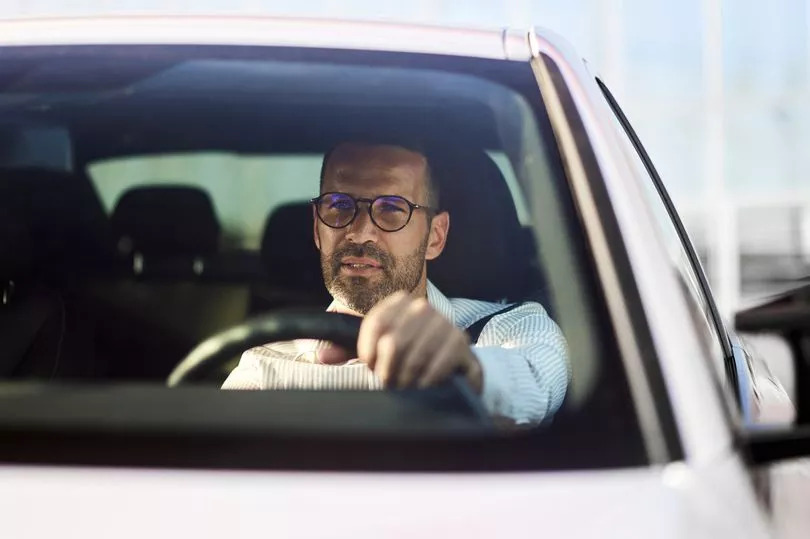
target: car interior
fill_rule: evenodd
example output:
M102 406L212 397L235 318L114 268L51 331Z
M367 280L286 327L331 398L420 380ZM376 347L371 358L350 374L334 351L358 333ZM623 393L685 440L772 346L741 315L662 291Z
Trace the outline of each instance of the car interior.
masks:
M586 263L587 247L577 239L577 218L531 72L524 66L482 61L469 65L460 60L358 54L331 56L323 51L274 50L273 55L255 48L124 47L23 48L0 55L0 340L3 344L0 378L63 383L138 382L161 385L175 366L204 339L249 319L287 307L324 309L330 300L321 279L319 256L312 238L312 208L307 201L318 193L318 173L324 153L345 140L374 141L403 137L421 140L430 150L430 167L440 189L440 206L451 213L451 232L444 254L428 264L428 277L446 296L500 302L539 301L559 324L569 341L574 377L565 408L575 411L586 405L611 408L616 429L635 432L634 411L614 388L627 386L620 369L606 367L618 358L609 327L599 322L598 286ZM606 423L594 417L594 429L607 429Z
M296 86L317 84L315 72L303 75L284 64L269 66L205 61L108 69L77 59L80 68L91 69L96 88L69 86L64 65L35 63L6 82L4 112L46 110L36 118L4 123L6 157L0 186L5 217L16 224L5 230L7 251L2 272L8 285L4 313L20 327L7 326L18 352L8 356L4 375L162 380L194 344L248 316L290 305L324 308L330 302L321 280L318 254L312 239L312 211L307 199L316 194L318 177L267 178L265 182L293 182L308 186L310 197L280 202L268 197L258 249L229 240L218 210L226 196L238 197L246 192L219 190L214 194L203 183L182 174L173 178L128 177L108 209L104 207L105 181L121 183L121 178L93 177L94 163L168 154L193 157L213 150L235 154L263 154L250 146L242 148L243 125L236 136L214 141L225 130L218 118L225 111L231 124L251 102L232 98L225 107L206 106L227 91L260 92L255 87L278 79L284 84L270 85L278 93L285 93L284 107L271 104L263 114L274 119L243 143L307 155L314 165L337 141L388 136L401 126L410 133L427 129L412 117L418 106L428 111L433 105L452 121L460 122L459 114L438 102L442 95L412 97L380 121L377 107L358 107L354 101L343 109L313 111L323 98L315 95L306 103L306 91ZM429 266L430 279L447 295L494 301L537 300L553 309L545 296L531 228L521 223L504 174L479 141L442 141L431 159L433 175L439 178L442 209L450 210L454 228L466 234L452 235L444 254ZM356 101L351 88L333 90L339 99ZM491 136L484 118L471 137ZM321 118L345 115L354 127L343 133L341 118ZM280 149L271 144L280 131L288 134ZM392 74L377 84L392 87L400 76ZM276 125L279 121L298 124L298 133ZM215 77L222 70L233 78L225 83ZM334 66L319 66L327 80ZM65 153L72 161L71 171L60 160ZM314 137L306 119L320 125ZM183 103L173 103L182 86ZM490 256L478 256L483 245ZM475 272L465 268L475 259Z
M293 304L323 308L330 303L320 275L319 257L312 239L312 210L307 200L285 204L268 212L259 252L221 249L221 229L210 195L198 187L175 185L142 185L128 189L117 202L110 216L106 216L87 176L35 168L3 169L2 174L4 217L15 224L4 229L7 251L3 268L7 295L3 313L19 324L19 329L7 326L16 357L9 355L6 376L91 377L162 379L191 348L207 336L246 317ZM452 213L454 227L475 232L449 241L447 251L429 267L430 279L448 296L500 301L535 298L544 304L531 231L520 224L509 190L497 165L483 152L457 160L431 163L438 175L455 165L455 174L469 179L476 191L442 189L443 208L465 208ZM465 271L462 261L478 258L475 271ZM494 251L493 256L477 257L481 244Z

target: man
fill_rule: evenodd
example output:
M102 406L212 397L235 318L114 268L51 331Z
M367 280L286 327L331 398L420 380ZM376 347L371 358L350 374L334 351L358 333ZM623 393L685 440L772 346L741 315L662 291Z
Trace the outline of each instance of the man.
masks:
M506 417L518 423L535 423L551 417L563 400L570 377L566 343L559 329L538 303L524 303L504 312L505 305L464 299L447 299L426 277L426 262L441 255L450 229L450 214L438 210L438 194L427 158L421 152L394 145L343 143L327 154L322 167L320 196L313 200L314 241L320 252L323 280L334 300L328 311L364 316L357 343L357 358L348 358L342 350L309 340L271 345L248 350L222 387L228 389L255 389L296 387L333 388L428 387L442 382L456 372L462 373L493 416ZM464 329L493 314L472 346Z

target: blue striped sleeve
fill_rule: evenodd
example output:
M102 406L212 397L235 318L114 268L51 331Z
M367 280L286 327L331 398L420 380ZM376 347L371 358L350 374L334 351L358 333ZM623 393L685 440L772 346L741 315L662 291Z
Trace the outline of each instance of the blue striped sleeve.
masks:
M494 317L484 328L473 350L481 364L483 372L483 385L482 398L491 415L508 417L519 423L537 423L549 418L562 405L571 376L571 372L566 342L558 326L548 315L541 305L534 303L526 303L506 313Z

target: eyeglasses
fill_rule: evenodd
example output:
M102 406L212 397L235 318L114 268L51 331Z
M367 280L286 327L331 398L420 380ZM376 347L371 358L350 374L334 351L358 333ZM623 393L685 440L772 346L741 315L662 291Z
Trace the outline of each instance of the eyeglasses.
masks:
M380 229L387 232L393 232L403 229L409 222L414 210L422 209L428 212L435 211L428 207L413 203L400 196L394 195L384 195L373 198L357 198L345 193L331 192L325 193L309 202L315 206L319 219L327 226L338 229L347 227L356 219L359 209L358 203L363 202L368 203L368 211L371 221Z

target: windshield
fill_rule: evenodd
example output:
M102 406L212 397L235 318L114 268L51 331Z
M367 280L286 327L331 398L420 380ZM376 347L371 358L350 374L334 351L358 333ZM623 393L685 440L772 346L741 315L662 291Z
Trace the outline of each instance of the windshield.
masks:
M5 75L0 92L0 215L5 241L2 263L3 398L9 399L0 420L19 428L93 431L98 435L166 432L232 442L233 432L346 444L362 448L383 438L425 449L438 441L473 438L526 456L518 467L600 467L645 462L629 392L599 291L537 85L528 64L406 55L249 48L130 47L24 48L3 51L0 68ZM298 468L323 467L298 450ZM544 447L561 458L537 459ZM227 466L247 465L234 456ZM603 446L599 456L583 449ZM408 466L430 466L416 458Z

